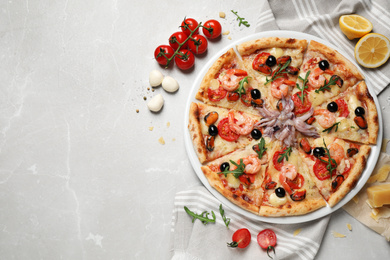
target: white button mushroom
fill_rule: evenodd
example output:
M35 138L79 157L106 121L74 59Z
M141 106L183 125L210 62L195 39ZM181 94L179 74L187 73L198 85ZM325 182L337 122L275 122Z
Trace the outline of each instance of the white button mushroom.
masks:
M162 86L165 91L170 92L174 92L178 90L179 89L179 85L177 81L173 78L169 76L165 76L162 82Z
M159 94L155 96L148 102L148 104L147 105L150 111L155 112L156 112L160 111L164 103L163 95Z
M164 77L162 73L160 71L156 70L152 70L149 75L149 82L152 87L156 87L160 85L161 85L162 82Z

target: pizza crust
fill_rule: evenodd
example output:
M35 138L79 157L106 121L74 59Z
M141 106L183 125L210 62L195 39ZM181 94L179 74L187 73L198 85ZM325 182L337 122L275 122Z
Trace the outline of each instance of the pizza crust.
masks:
M263 38L246 42L241 44L237 46L237 50L240 55L243 56L249 55L255 52L260 49L274 48L284 48L299 49L301 53L302 52L306 49L307 44L307 40L301 40L290 38L268 37L270 38Z
M188 127L190 135L194 148L195 151L198 157L200 162L203 163L207 160L207 153L201 130L201 127L199 119L199 114L198 105L195 103L191 103L190 107L189 116L189 122Z

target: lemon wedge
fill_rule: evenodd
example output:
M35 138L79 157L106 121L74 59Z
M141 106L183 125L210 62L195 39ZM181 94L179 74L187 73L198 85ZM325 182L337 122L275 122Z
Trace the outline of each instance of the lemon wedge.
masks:
M373 26L371 22L367 19L359 15L351 14L353 15L342 15L339 19L339 25L341 30L347 37L347 38L351 40L356 38L360 38L365 35L369 33L372 30Z
M376 33L370 33L361 38L356 45L354 51L355 57L358 63L363 66L367 68L376 68L380 66L386 62L389 58L390 54L390 40L383 35Z

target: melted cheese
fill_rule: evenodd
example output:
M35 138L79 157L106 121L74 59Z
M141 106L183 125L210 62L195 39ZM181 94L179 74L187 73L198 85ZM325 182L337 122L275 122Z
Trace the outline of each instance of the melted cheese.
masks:
M239 179L234 177L233 174L227 174L226 180L228 181L228 185L231 187L236 189L239 188L240 184L240 183Z
M270 50L270 54L274 56L276 59L282 56L283 56L284 52L282 48L277 48L275 47Z
M269 200L268 200L270 204L277 207L283 205L287 202L287 197L285 196L281 198L280 198L274 193L272 193L269 198Z

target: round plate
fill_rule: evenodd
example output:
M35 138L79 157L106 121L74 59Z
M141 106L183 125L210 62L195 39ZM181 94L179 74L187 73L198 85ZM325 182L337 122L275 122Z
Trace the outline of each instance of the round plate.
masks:
M383 123L381 111L379 106L379 102L376 95L372 95L375 102L378 114L379 126L378 136L376 145L371 146L371 153L368 159L366 167L356 185L339 203L332 208L328 205L313 212L303 215L297 216L275 217L262 217L241 208L231 202L216 190L210 186L207 179L204 175L201 169L201 165L194 149L188 128L189 116L189 110L191 102L197 102L195 96L202 80L207 71L216 60L230 48L235 48L237 45L247 41L265 37L281 37L311 40L314 40L324 44L340 52L344 57L348 57L344 52L332 44L322 39L312 35L304 33L291 31L269 31L265 32L257 33L230 44L223 49L207 62L201 72L196 78L192 87L186 106L186 111L184 123L185 143L186 149L191 163L198 177L206 188L219 200L225 205L243 215L252 219L272 223L288 224L299 223L310 221L323 217L335 211L347 203L357 194L367 181L376 165L381 149L383 134ZM370 82L365 81L371 93L373 93ZM360 71L364 75L363 71L359 67L354 61L351 61Z

